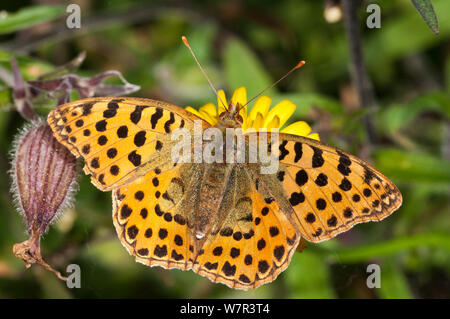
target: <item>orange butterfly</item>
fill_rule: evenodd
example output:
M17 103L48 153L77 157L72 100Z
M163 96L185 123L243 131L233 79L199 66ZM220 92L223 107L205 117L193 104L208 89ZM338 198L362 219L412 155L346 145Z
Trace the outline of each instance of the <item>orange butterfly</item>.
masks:
M171 154L175 141L171 139L171 133L178 128L194 131L194 121L201 121L203 130L214 127L224 131L226 127L248 127L252 121L262 127L261 116L266 116L268 110L267 97L261 97L255 104L264 105L265 110L247 119L246 102L234 96L226 110L223 92L218 92L218 110L214 109L207 115L187 110L164 102L148 99L122 97L92 98L61 105L49 113L48 121L58 141L85 160L85 170L96 187L104 191L113 190L113 220L120 240L136 260L150 266L158 265L167 268L191 269L215 282L221 282L233 288L249 289L274 280L288 265L302 237L309 241L318 242L332 238L358 223L383 219L400 207L403 198L396 186L378 171L363 161L343 151L307 137L281 132L279 136L279 146L272 150L271 134L264 132L244 132L246 146L252 136L269 136L264 147L277 156L279 168L274 174L260 174L261 163L178 163ZM286 119L272 118L280 128ZM251 150L246 148L247 158Z

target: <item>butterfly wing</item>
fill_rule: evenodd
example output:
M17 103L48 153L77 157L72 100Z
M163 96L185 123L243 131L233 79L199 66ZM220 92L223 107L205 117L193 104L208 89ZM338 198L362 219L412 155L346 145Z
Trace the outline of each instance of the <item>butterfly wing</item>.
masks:
M221 211L226 212L224 220L216 225L205 241L195 260L193 267L194 271L208 278L214 282L221 282L233 288L244 289L255 288L265 283L273 281L288 265L300 239L300 235L293 224L289 221L285 215L279 212L280 208L277 202L267 193L263 189L258 190L258 183L245 167L235 166L231 174L225 194Z
M272 281L287 267L300 238L293 224L282 214L278 214L279 206L269 197L265 198L256 188L256 182L243 168L237 167L233 169L220 212L225 217L202 242L194 238L194 232L196 217L195 205L198 201L202 173L206 166L197 164L183 164L160 174L152 171L132 183L113 191L113 219L119 238L131 255L135 256L137 261L150 266L158 265L167 268L191 269L214 282L220 282L234 288L245 289L254 288L264 283Z
M199 190L203 166L196 164L182 164L164 172L152 171L130 184L121 187L113 191L113 220L119 238L131 255L135 256L136 260L149 266L157 265L166 268L178 268L184 270L191 269L194 259L195 247L192 238L195 216L195 204L198 200Z
M77 157L82 156L85 161L85 172L92 175L91 180L101 190L110 190L126 184L154 169L158 168L163 171L173 167L170 150L176 141L172 141L169 133L178 128L185 128L192 131L195 120L199 120L204 127L210 126L207 122L179 107L163 102L149 99L131 98L106 97L104 98L92 98L80 100L59 106L49 113L48 122L57 140L69 149Z
M271 193L276 194L275 198L282 203L284 198L288 199L288 204L281 204L281 211L291 216L303 237L309 241L318 242L332 238L359 223L382 220L399 208L402 202L402 196L397 187L387 178L369 164L358 158L339 149L328 146L320 142L305 137L280 133L277 155L279 159L279 169L275 175L260 175L261 179L269 188Z

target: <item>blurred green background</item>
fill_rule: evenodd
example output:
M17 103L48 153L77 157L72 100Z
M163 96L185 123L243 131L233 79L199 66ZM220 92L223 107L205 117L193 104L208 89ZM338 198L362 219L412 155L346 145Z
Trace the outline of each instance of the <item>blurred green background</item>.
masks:
M435 0L433 4L439 20L440 33L436 35L431 32L410 1L392 0L377 1L381 8L381 29L370 29L365 26L367 1L363 1L359 13L364 55L369 75L373 83L378 108L372 111L359 107L357 91L351 81L348 42L343 21L328 23L324 17L324 1L256 1L181 1L81 0L68 2L45 0L2 2L0 9L0 67L10 71L10 57L17 56L23 77L28 81L72 59L83 50L88 56L77 73L88 77L107 70L120 70L129 82L140 85L142 89L133 95L158 99L182 106L198 107L209 101L217 101L180 38L186 35L216 87L225 89L229 97L236 87L246 85L249 98L280 77L302 58L308 64L269 92L275 101L288 98L298 105L292 120L306 120L326 143L340 147L369 161L399 186L404 198L403 206L393 215L379 223L360 224L348 232L324 243L310 245L301 253L296 253L289 267L273 282L249 292L233 290L190 272L147 267L137 263L120 244L112 224L110 193L102 193L93 186L85 175L81 176L75 207L60 218L43 238L42 254L50 264L64 272L66 265L74 263L81 265L81 289L68 289L63 282L37 265L27 269L12 253L12 245L27 238L22 220L11 202L8 155L13 137L25 122L11 105L11 89L0 80L0 298L217 298L450 298L450 72L450 0ZM68 29L65 24L67 3L78 3L81 8L81 29ZM366 266L373 263L381 265L381 289L368 289ZM377 138L376 143L369 142L362 115L369 116L374 125ZM50 101L38 109L42 116L49 112Z

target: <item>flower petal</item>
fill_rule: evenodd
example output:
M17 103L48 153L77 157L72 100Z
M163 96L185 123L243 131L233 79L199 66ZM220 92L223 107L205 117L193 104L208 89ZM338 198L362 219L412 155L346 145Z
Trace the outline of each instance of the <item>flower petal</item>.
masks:
M225 112L228 105L225 93L223 90L219 90L218 93L217 100L218 112L217 114L219 115L224 112Z
M209 103L203 106L199 109L199 113L204 114L205 114L205 117L208 117L214 124L218 122L218 120L217 109L215 105L211 103ZM209 121L208 121L208 122L212 123Z
M263 127L268 128L275 128L278 124L278 128L284 125L284 124L294 112L296 108L295 104L288 100L283 100L273 107L269 112L264 122Z
M247 95L246 88L244 87L239 87L239 88L235 90L232 97L232 101L235 105L238 103L242 106L246 104L247 102Z
M202 106L199 110L199 112L205 112L209 114L209 115L213 117L217 117L217 110L216 106L212 103L207 103L206 105Z
M234 91L231 100L232 104L246 105L239 111L243 119L242 130L246 130L251 128L260 131L267 131L273 128L280 129L295 111L296 105L288 100L283 100L277 104L269 111L272 100L269 96L262 96L258 98L247 116L247 94L245 87L240 87ZM198 111L190 106L186 107L187 110L205 120L212 125L216 125L219 120L219 115L227 110L228 104L224 90L219 90L217 98L217 109L214 104L209 103L201 107ZM320 141L319 134L315 133L311 134L311 128L305 121L298 121L284 128L281 132L294 135L303 136Z
M260 128L263 124L264 117L265 117L270 107L271 102L272 100L270 97L266 96L261 96L255 103L250 112L247 118L247 127L252 127L256 129Z
M202 117L202 115L195 109L190 106L186 106L185 109L186 110L200 117Z
M264 122L264 118L263 114L262 114L258 112L254 121L253 122L251 127L255 128L257 130L261 129L263 126Z
M246 129L247 117L247 105L246 107L247 101L247 95L246 88L243 86L235 90L232 97L232 103L235 105L239 104L241 108L239 113L243 119L243 127L244 131ZM241 107L244 106L245 104L245 107Z
M298 121L298 122L293 123L288 126L282 130L280 131L283 133L291 134L295 135L304 136L306 137L311 132L311 128L306 122L302 121Z
M200 115L201 114L203 119L204 119L209 123L212 125L218 124L216 123L218 122L217 118L209 116L211 115L205 112L200 112Z
M189 106L188 106L184 108L186 110L201 118L205 120L212 125L214 125L217 123L217 119L215 118L211 118L208 113L204 112L201 113L193 108Z
M313 139L319 141L320 141L320 138L318 133L314 133L312 134L311 134L307 136L308 138Z

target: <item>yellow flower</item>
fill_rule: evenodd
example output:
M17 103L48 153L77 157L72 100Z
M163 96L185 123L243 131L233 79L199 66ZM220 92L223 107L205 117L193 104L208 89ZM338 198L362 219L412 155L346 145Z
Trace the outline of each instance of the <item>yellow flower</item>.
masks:
M247 105L239 111L243 119L242 129L254 128L258 131L265 131L274 128L280 129L294 112L296 108L295 104L288 100L281 101L269 110L272 100L269 96L260 96L256 101L251 111L247 115ZM201 107L198 111L189 106L185 108L190 112L200 117L213 125L218 124L218 115L225 111L224 103L228 106L227 100L223 90L218 90L217 106L212 103L209 103ZM318 133L311 133L311 128L305 121L297 121L280 130L279 132L308 137L316 140L320 140ZM240 87L234 91L232 98L233 103L243 105L247 104L247 93L245 87Z

